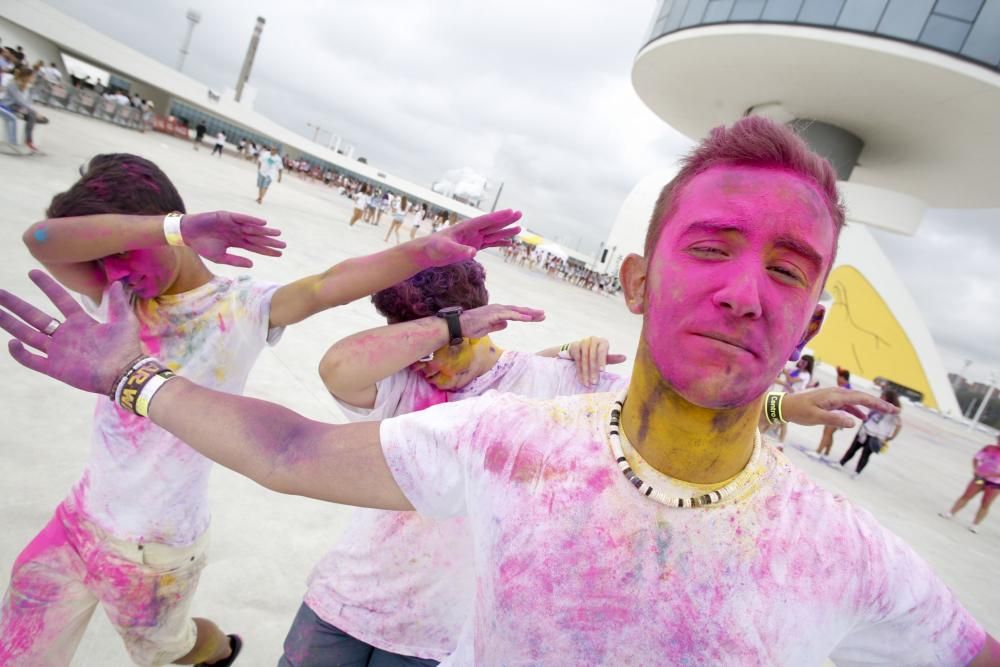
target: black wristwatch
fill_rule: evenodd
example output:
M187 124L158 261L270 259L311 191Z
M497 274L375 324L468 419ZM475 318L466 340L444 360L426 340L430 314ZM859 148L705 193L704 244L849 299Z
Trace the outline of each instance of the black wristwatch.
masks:
M451 306L440 309L436 314L437 317L445 319L448 327L449 340L449 344L453 346L461 344L464 339L460 322L460 316L464 310L459 306Z

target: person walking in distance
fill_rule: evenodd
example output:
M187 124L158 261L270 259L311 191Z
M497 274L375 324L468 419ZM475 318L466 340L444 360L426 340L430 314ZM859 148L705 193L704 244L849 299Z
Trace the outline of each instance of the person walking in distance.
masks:
M207 131L207 127L205 125L203 121L199 121L196 127L196 135L193 144L194 149L198 150L203 141L203 139Z
M258 169L257 181L258 193L257 203L262 204L263 199L274 180L281 183L282 167L282 162L281 157L276 150L273 150L268 147L262 147L257 159Z
M1000 493L1000 434L998 434L995 444L988 445L982 448L973 458L973 478L969 483L964 492L956 501L950 510L939 515L945 518L951 518L978 494L982 493L982 500L973 522L969 527L970 531L974 533L978 532L978 527L986 517L993 502Z
M844 466L860 450L861 454L852 478L857 478L867 465L871 454L887 450L889 442L893 440L901 430L902 422L899 414L890 414L875 410L870 412L860 427L848 449L840 460L840 465ZM897 408L901 407L897 393L892 390L883 390L881 398Z
M218 154L219 158L221 159L226 141L226 136L223 131L219 131L216 135L212 152L212 155Z
M832 447L834 434L839 428L832 426L824 426L820 441L817 449L815 453L817 457L824 458L828 456ZM837 386L847 389L851 389L850 380L850 373L848 369L839 367L837 369Z

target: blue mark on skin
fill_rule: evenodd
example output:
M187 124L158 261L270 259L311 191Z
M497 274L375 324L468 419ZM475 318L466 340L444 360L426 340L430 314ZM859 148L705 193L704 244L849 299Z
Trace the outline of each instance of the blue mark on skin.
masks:
M43 242L47 240L47 233L45 228L39 228L34 232L34 236L35 240L39 242Z

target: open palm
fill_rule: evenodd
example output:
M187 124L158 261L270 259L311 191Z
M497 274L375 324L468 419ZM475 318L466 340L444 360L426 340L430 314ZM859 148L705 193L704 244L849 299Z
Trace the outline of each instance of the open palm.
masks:
M422 261L424 268L447 265L472 258L479 250L490 247L502 247L510 244L511 238L520 231L520 227L514 225L521 217L521 212L505 209L474 218L458 224L420 240Z
M252 260L229 253L229 249L242 249L258 254L275 257L281 256L285 243L275 238L281 234L280 230L268 227L265 220L243 214L224 211L216 211L183 216L181 223L181 235L185 244L193 249L201 256L213 262L247 268L253 265Z
M0 327L16 338L8 343L10 354L22 365L79 389L94 393L109 394L122 373L140 354L140 325L131 309L121 283L115 283L109 290L109 322L102 323L89 316L71 295L53 279L42 271L34 270L29 273L30 278L49 298L65 318L52 333L48 333L55 318L5 290L0 291ZM28 350L26 345L43 354L36 354Z

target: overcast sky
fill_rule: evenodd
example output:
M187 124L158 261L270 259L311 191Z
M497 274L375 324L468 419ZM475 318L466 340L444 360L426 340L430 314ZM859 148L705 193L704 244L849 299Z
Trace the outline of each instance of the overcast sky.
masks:
M218 90L234 85L257 14L267 19L250 81L258 90L256 109L293 130L312 138L311 123L346 137L374 166L427 186L451 169L467 166L504 185L500 205L523 209L529 227L580 251L593 252L605 237L626 194L642 176L671 162L692 143L659 120L639 100L630 86L631 61L647 35L656 0L547 2L517 0L462 2L395 0L356 2L225 0L163 0L138 4L129 0L49 0L52 5L159 61L174 67L187 24L184 15L189 6L202 12L183 71ZM950 371L960 370L965 358L975 361L969 375L983 380L1000 361L1000 211L932 211L915 238L876 232L879 242L912 290Z

